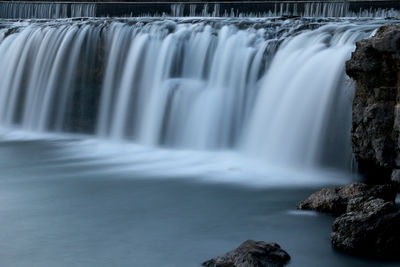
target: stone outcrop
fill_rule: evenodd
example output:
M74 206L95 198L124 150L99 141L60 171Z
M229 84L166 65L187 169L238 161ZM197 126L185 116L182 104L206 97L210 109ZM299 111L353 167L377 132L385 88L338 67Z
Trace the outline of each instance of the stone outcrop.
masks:
M290 259L290 257L286 251L282 250L278 244L274 243L268 243L261 241L246 240L248 241L243 242L239 247L223 255L212 259L207 261L202 264L203 266L212 267L280 267L285 265Z
M348 207L348 212L342 215L335 220L332 226L331 241L333 246L338 249L354 254L363 256L390 259L396 259L400 258L400 211L396 211L393 202L383 200L383 199L372 198L367 201L356 201Z
M301 201L298 205L298 209L312 210L337 214L345 213L348 208L348 203L355 200L361 202L370 198L381 198L393 202L396 196L396 190L395 186L389 185L369 185L361 183L355 183L345 186L330 188L325 188L312 194L305 200Z
M338 215L332 226L331 240L333 247L346 252L362 256L388 259L391 258L396 259L400 258L400 210L396 209L395 202L397 186L392 184L380 185L369 185L361 183L356 183L346 186L331 188L326 188L314 193L305 200L299 203L298 209L308 209L325 212L329 212Z
M400 25L388 25L380 28L374 37L358 42L356 49L351 58L346 64L346 71L349 76L356 81L356 89L353 104L352 144L354 154L359 165L359 169L372 181L380 183L388 182L393 176L393 180L400 181L400 62Z

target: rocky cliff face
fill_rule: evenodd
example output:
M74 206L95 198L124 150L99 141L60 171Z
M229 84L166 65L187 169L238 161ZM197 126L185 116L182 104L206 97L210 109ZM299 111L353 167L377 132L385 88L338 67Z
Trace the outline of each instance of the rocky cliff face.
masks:
M357 47L351 58L346 65L346 73L356 81L356 91L353 106L353 114L352 137L353 151L359 166L360 171L366 175L371 181L382 182L388 182L391 178L400 181L400 25L388 25L379 29L375 36L357 43Z

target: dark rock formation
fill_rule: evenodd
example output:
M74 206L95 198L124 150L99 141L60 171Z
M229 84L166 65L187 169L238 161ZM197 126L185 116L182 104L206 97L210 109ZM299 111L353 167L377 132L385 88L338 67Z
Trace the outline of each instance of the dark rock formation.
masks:
M349 253L367 257L400 258L400 211L395 208L395 202L397 186L392 184L380 185L370 185L359 183L355 183L347 186L332 188L326 188L314 193L305 200L299 203L298 208L334 213L340 215L333 223L331 238L332 245L336 248Z
M372 181L380 183L388 182L392 176L398 179L400 167L400 96L399 92L400 86L400 25L388 25L380 28L374 37L358 42L357 47L351 58L346 65L346 73L357 82L353 108L352 141L354 154L359 165L359 169Z
M400 211L396 211L393 202L383 200L383 199L372 198L367 201L360 201L360 199L353 199L352 204L348 206L348 212L342 215L335 220L333 224L331 237L332 245L336 248L353 254L371 257L379 257L387 259L391 259L400 258Z
M341 214L345 212L348 208L348 204L355 199L360 202L362 202L370 198L381 198L385 200L393 202L396 196L396 188L391 185L369 185L361 183L354 183L349 185L335 188L325 188L310 195L306 200L302 201L298 204L298 209L312 210Z
M247 240L243 243L237 248L221 256L212 259L207 261L202 264L203 266L212 267L280 267L285 265L290 259L290 257L286 251L282 250L278 244L274 243L268 243L260 241Z

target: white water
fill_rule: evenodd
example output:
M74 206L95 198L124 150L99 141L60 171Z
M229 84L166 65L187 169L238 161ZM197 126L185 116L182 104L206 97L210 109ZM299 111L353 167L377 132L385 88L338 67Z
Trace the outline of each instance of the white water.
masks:
M372 266L395 266L396 263L370 262L336 253L331 248L325 233L332 221L332 217L292 211L296 202L312 192L307 187L349 182L350 145L349 135L352 88L343 72L344 61L349 57L356 40L369 36L386 21L374 20L357 21L312 19L167 19L163 18L103 19L83 19L0 21L0 227L1 261L3 266L133 266L197 266L205 260L229 250L247 238L277 242L292 255L291 264L295 266ZM215 185L215 183L238 184L242 186ZM191 179L187 183L176 179Z
M10 2L0 2L0 18L9 19L53 19L57 18L80 17L94 17L96 14L96 4L88 3L48 3Z
M151 147L166 147L170 149L193 149L205 151L226 150L243 151L253 156L260 157L268 164L278 164L291 167L314 168L333 166L342 170L349 170L351 156L349 131L352 88L346 85L344 63L354 48L355 41L367 37L380 25L379 21L317 23L305 20L229 20L219 19L196 22L181 20L138 19L121 21L107 20L93 20L85 22L66 22L8 23L0 30L0 56L4 59L0 63L0 120L2 126L39 132L88 133L100 138L132 142ZM250 25L241 29L243 21Z
M355 41L365 36L364 31L369 27L355 29L349 26L326 25L314 31L308 32L286 39L276 54L267 73L263 79L244 143L246 149L257 152L268 158L270 162L290 162L303 166L310 166L321 163L325 152L335 150L344 157L336 157L338 164L346 165L350 160L350 139L334 140L337 135L346 136L350 133L352 89L343 81L345 62L354 48Z
M226 9L222 9L220 3L210 4L190 4L189 6L181 3L171 4L171 11L170 16L181 17L188 11L188 15L191 17L199 16L204 17L275 17L288 16L311 17L355 17L359 18L362 17L373 18L400 17L400 13L398 9L392 8L368 8L370 9L359 8L355 10L350 7L350 3L342 2L309 2L301 3L289 2L263 3L266 5L258 7L258 12L243 12L234 8Z
M358 21L254 19L141 19L117 19L0 21L0 207L1 261L4 266L130 266L198 266L201 262L231 249L247 238L277 242L292 255L292 266L396 266L397 262L382 263L346 256L331 249L326 233L333 217L293 211L296 202L312 192L308 187L349 182L348 171L350 111L352 89L343 73L343 66L357 39L367 37L386 21L372 20ZM215 183L241 184L241 186L214 185ZM176 179L191 179L187 183ZM332 166L332 170L320 170Z
M0 132L0 144L25 142L27 143L48 144L58 152L54 158L44 160L37 167L47 166L50 171L41 174L42 178L54 179L60 177L98 177L103 176L136 178L154 180L162 180L166 179L181 180L189 178L193 181L199 181L213 184L218 183L235 184L252 188L275 188L286 187L295 188L327 184L334 185L346 183L349 179L348 174L334 170L314 170L310 172L302 172L294 168L283 168L266 163L263 159L257 159L245 157L240 153L233 151L192 151L194 150L155 148L129 143L114 143L79 135L67 135L36 133L2 128ZM59 172L53 170L69 168L68 172Z
M375 7L367 8L363 7L357 8L355 3L351 8L351 3L341 2L322 2L311 2L299 3L289 2L265 3L254 8L258 12L252 11L246 11L246 3L243 6L223 7L223 3L206 4L198 3L176 3L170 4L170 11L162 14L164 16L181 17L185 16L196 17L272 17L289 16L312 17L353 17L358 18L362 17L373 18L400 17L399 7L395 8L383 8ZM43 3L17 2L0 2L0 18L7 19L47 19L77 17L114 16L112 5L107 5L92 3L75 3L66 1L65 3ZM159 16L160 14L154 11L159 4L147 3L147 10L151 13L137 14L137 6L134 4L125 3L123 8L125 16L129 16L129 13L133 13L137 16ZM144 7L139 2L139 9ZM99 8L102 13L97 12Z

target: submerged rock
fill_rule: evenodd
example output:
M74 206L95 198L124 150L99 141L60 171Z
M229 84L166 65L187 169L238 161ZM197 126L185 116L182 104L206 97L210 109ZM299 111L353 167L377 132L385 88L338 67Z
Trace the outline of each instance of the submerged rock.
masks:
M286 251L282 250L278 244L274 243L268 243L261 241L246 240L248 241L243 242L239 247L221 256L212 259L207 261L202 264L203 266L212 267L277 267L284 266L290 259L290 257Z
M387 259L396 258L400 258L400 211L395 210L394 202L384 200L377 198L372 198L364 202L359 199L353 199L351 204L348 208L348 212L342 215L335 220L332 226L331 242L334 247L343 251L358 255L370 257L381 257Z
M298 205L298 209L311 210L341 214L346 212L348 205L351 200L356 199L360 202L364 201L372 197L375 198L381 198L391 202L395 200L397 188L391 185L369 185L361 183L354 183L350 185L332 188L325 188L312 194L305 200L301 201Z

